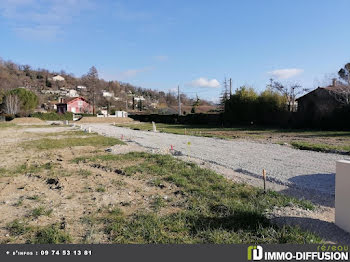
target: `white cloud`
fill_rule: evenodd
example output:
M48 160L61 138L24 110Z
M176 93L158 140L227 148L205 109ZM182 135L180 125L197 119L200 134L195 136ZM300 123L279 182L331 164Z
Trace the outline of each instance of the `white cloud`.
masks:
M82 10L92 9L93 5L91 0L52 0L48 1L40 0L2 0L0 3L0 17L5 18L10 28L21 37L31 37L29 38L44 36L52 38L56 38L61 33L65 31L64 27L72 23L74 18L80 15ZM35 35L31 35L32 32Z
M305 70L296 68L291 68L289 69L279 69L272 71L268 72L271 76L276 78L279 79L287 79L295 76L300 74Z
M220 84L217 79L209 79L202 77L201 77L197 79L192 81L189 85L195 87L202 87L217 88L221 85Z

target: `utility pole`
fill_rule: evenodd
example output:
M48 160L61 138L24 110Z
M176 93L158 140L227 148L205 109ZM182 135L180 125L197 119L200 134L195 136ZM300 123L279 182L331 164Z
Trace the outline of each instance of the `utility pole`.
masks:
M94 116L96 112L95 105L96 101L95 100L95 84L93 84L93 114Z
M127 96L126 85L125 87L125 98L126 102L125 100L126 106L126 112L128 109L128 105Z
M230 78L230 99L232 95L232 78Z
M178 86L178 114L181 115L181 104L180 91L179 84Z

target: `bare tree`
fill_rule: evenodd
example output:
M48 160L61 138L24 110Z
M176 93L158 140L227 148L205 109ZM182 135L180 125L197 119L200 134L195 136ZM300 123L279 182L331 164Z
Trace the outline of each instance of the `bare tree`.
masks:
M19 100L17 95L9 94L7 95L6 96L4 102L4 110L6 114L9 114L14 115L18 113L19 109Z
M228 85L226 78L225 77L223 84L223 88L220 99L220 110L223 111L224 111L226 102L229 98L229 94Z
M331 87L327 88L326 89L333 98L341 104L344 105L349 105L350 103L350 85L338 84L337 83L336 79L333 79L333 84Z
M96 90L99 83L99 79L97 69L93 66L89 69L88 73L84 76L83 77L84 81L88 87L89 93L89 98L91 102L92 100L93 114L95 114L96 100Z
M282 83L275 81L272 79L270 79L270 84L267 86L272 89L277 91L286 97L287 103L287 107L288 111L292 112L296 111L296 105L295 107L297 97L302 94L309 91L309 89L301 88L303 87L299 84L283 85Z
M338 87L337 90L331 91L329 89L329 93L339 102L344 105L349 105L350 103L350 87L346 86L340 86L342 87Z

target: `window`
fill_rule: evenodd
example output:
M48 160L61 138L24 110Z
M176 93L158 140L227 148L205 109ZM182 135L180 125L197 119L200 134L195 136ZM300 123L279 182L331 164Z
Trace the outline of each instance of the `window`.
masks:
M78 106L81 107L83 106L83 101L78 101Z

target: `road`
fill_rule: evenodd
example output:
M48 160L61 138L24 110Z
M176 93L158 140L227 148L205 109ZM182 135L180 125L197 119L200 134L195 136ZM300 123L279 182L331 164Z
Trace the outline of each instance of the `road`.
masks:
M296 187L300 189L315 190L322 193L334 195L335 185L335 167L336 161L348 157L343 155L300 150L294 149L289 147L275 144L260 143L244 140L225 140L221 139L180 135L133 130L127 128L115 127L109 124L90 124L83 126L86 128L91 127L92 131L96 132L103 135L131 141L156 152L163 152L169 150L173 146L174 150L178 151L185 155L209 162L214 163L251 176L260 177L263 169L267 171L268 180L284 185Z

